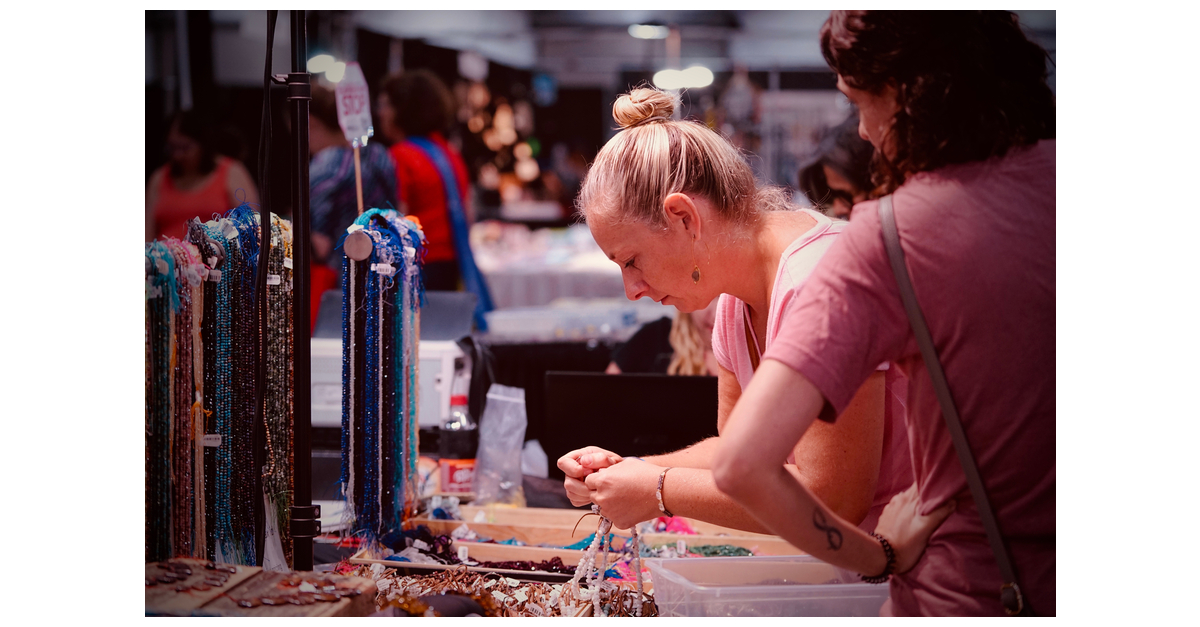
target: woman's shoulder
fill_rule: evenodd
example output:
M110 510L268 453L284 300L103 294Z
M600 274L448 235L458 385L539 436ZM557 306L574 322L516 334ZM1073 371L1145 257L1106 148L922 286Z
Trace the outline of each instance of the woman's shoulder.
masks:
M724 345L728 339L736 339L743 325L742 317L744 309L742 301L736 297L729 294L721 294L718 298L713 327L713 340L714 346L719 343Z

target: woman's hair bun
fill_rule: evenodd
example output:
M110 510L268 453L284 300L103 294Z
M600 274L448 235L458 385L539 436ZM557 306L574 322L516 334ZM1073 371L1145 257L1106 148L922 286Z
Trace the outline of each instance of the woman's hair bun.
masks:
M623 129L628 129L649 122L659 120L665 121L670 120L675 109L675 97L665 91L648 87L641 87L620 96L613 105L613 117L616 123Z

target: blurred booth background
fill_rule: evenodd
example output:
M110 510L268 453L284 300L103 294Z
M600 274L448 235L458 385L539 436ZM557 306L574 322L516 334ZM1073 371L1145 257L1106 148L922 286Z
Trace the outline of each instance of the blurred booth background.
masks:
M828 11L515 10L511 11L308 11L309 65L316 82L332 87L349 61L360 64L375 101L385 75L422 68L434 72L454 93L456 116L447 140L463 157L470 181L471 246L495 302L487 333L475 336L496 358L495 381L527 389L530 440L547 430L541 393L545 372L555 370L603 372L615 350L644 323L675 315L674 308L626 300L618 266L604 257L574 213L573 202L589 163L615 130L610 108L617 95L644 82L681 90L681 117L701 120L745 150L759 179L792 188L801 203L810 204L798 188L798 170L826 130L853 113L821 56L817 37ZM212 138L216 151L241 161L257 180L267 22L266 11L146 11L146 179L166 161L167 121L180 110L204 110L213 124ZM1055 11L1017 11L1028 33L1055 57ZM274 38L273 72L289 72L289 14L281 10ZM283 167L271 179L275 211L289 215L290 173ZM289 155L288 115L275 115L272 155ZM276 111L284 112L285 88L271 92ZM376 141L384 143L376 110Z

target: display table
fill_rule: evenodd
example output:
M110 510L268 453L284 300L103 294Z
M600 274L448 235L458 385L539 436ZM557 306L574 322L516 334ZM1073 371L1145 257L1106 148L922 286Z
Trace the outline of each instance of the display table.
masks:
M170 561L146 564L146 616L227 616L298 617L367 616L375 612L376 584L370 579L309 572L285 573L265 571L259 567L214 564L215 568L205 568L212 562L190 558L177 558Z
M488 221L476 223L471 229L471 246L478 266L485 276L496 308L501 309L546 305L561 297L597 298L602 297L623 297L625 293L619 266L607 258L593 240L586 225L579 224L563 229L530 229L523 225Z

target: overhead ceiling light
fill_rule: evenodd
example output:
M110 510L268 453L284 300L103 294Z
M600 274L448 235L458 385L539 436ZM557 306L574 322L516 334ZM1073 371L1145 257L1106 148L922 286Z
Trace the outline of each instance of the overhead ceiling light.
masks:
M670 69L657 72L653 77L653 82L656 87L666 90L675 90L683 88L682 72L678 70Z
M345 74L346 64L343 62L333 62L325 71L325 76L328 81L335 83L341 81Z
M307 65L308 72L313 73L319 73L326 72L335 61L333 56L326 54L321 54L315 56L308 60Z
M674 90L690 88L702 88L711 85L713 81L713 74L709 69L697 65L684 70L667 69L657 72L652 79L656 87L667 90Z
M628 31L631 36L641 39L665 39L669 33L669 28L665 26L636 24L629 26Z
M697 88L701 88L706 87L712 84L714 77L712 71L702 66L693 66L682 71L682 77L686 87Z

